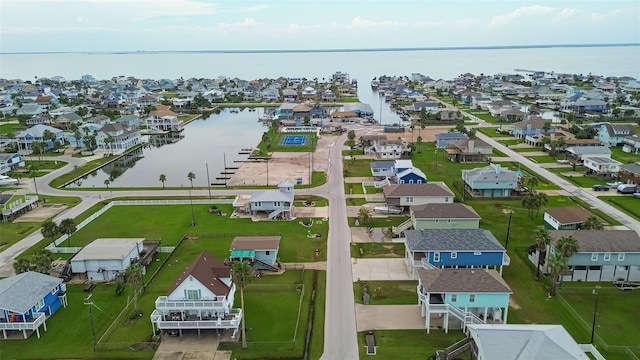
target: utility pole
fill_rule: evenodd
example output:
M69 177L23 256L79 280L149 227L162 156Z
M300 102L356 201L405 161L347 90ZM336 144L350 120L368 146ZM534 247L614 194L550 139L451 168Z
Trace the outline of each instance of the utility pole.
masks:
M509 214L509 218L507 231L506 238L505 246L505 250L507 250L509 237L510 231L511 222L512 218L513 210L511 210Z
M211 199L211 184L210 180L209 173L208 163L205 164L206 166L207 179L208 191L209 199ZM226 172L226 169L225 170Z
M196 223L195 219L195 215L193 206L193 202L191 192L189 189L189 195L191 207L192 219L191 227L195 227Z
M596 295L596 297L593 316L591 334L590 344L594 345L593 344L594 340L596 323L597 313L598 303L599 297L599 293L598 288L599 290L600 286L596 286L592 291L592 294Z
M92 301L88 301L92 298L92 292L88 297L83 300L85 300L84 305L88 305L89 307L89 311L91 328L93 339L93 351L96 352L97 343L97 339L96 337L94 319L92 311L92 309L94 305Z

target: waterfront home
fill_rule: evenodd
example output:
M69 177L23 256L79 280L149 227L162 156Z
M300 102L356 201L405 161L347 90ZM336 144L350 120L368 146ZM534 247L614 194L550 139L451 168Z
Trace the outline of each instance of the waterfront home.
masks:
M483 324L487 322L497 322L506 323L507 319L511 289L497 271L492 269L472 268L419 268L418 273L419 284L417 289L419 305L421 309L421 316L425 317L425 326L428 334L430 330L432 315L442 317L444 331L448 333L451 321L455 322L458 329L466 330L468 324Z
M428 229L478 229L479 225L480 217L471 206L460 203L426 203L428 204L416 205L410 207L411 220L413 228L417 230Z
M525 118L526 114L526 113L514 108L510 108L503 110L500 114L500 116L506 121L510 123L520 122L521 121Z
M456 132L447 132L445 133L440 133L435 135L436 147L440 149L444 149L448 147L452 143L454 142L468 139L468 135L464 133Z
M136 128L138 128L140 124L140 120L139 116L135 115L124 115L114 121L117 124L121 124L131 129Z
M40 325L47 331L46 319L53 314L61 307L67 307L66 287L62 279L31 271L5 278L0 280L0 330L2 330L3 338L7 339L10 331L21 331L24 339L28 338L29 332L35 332L40 339Z
M341 111L346 112L351 112L355 113L359 117L369 117L373 116L374 112L370 105L364 103L356 102L354 103L345 103L342 107Z
M374 144L371 146L367 146L365 150L367 154L374 154L380 159L399 159L404 156L410 154L411 150L408 143L401 140L388 140L386 136L380 135L379 137L371 141Z
M252 215L267 214L267 218L270 220L281 218L282 219L287 219L291 218L293 210L294 190L294 184L288 181L283 181L278 184L278 190L257 190L253 192L249 198L239 195L234 201L233 206L234 210L252 214Z
M529 119L517 122L512 124L507 127L508 132L513 136L520 139L524 139L528 136L536 136L540 133L544 131L545 122L546 123L550 121L539 117L532 117ZM551 131L554 130L552 126Z
M498 164L490 164L489 166L467 170L462 170L462 178L465 183L465 188L475 197L507 197L512 196L513 191L518 188L519 175L514 171L504 169Z
M570 206L566 207L548 208L544 210L543 220L545 229L554 230L579 230L589 217L594 216L594 214L584 208L576 206Z
M325 118L329 115L325 107L319 103L315 103L311 108L309 112L312 118Z
M182 336L182 330L197 330L198 334L204 329L232 329L234 338L236 337L242 315L241 309L232 309L236 287L232 281L230 268L226 266L207 251L203 251L178 277L165 296L158 297L155 302L155 309L150 316L153 330L174 331Z
M63 142L63 130L58 129L50 126L39 124L18 133L15 137L15 143L17 144L18 150L31 150L33 142L41 142L44 146L44 150L54 148L54 141ZM45 140L43 136L46 130L55 135L55 140Z
M229 261L248 261L254 270L264 270L277 271L281 268L278 258L278 254L281 236L236 236L231 243Z
M640 136L637 135L639 134L633 134L635 135L630 135L625 137L622 149L623 152L627 153L636 154L640 154Z
M336 100L336 95L329 89L325 89L327 90L324 90L321 97L323 102L335 102Z
M88 281L113 281L118 276L124 275L127 269L131 264L140 260L141 256L145 255L144 250L144 238L100 238L93 241L81 249L70 261L72 273L79 274ZM141 266L144 274L145 267Z
M477 229L435 229L405 230L406 244L405 256L409 272L415 279L418 269L427 268L474 268L497 269L501 274L503 266L509 265L510 259L504 248L489 230Z
M562 275L562 281L587 281L591 282L608 281L640 281L640 237L634 230L559 230L549 232L552 240L545 254L546 258L555 252L558 240L564 236L571 236L576 239L579 250L568 259L568 268ZM529 258L534 264L538 264L539 253L537 249L530 249ZM545 266L544 271L549 272L544 261Z
M622 163L616 160L610 158L602 157L594 157L591 156L587 157L583 157L583 164L585 169L585 173L589 175L596 175L604 177L612 177L617 175L622 164Z
M90 123L95 124L102 126L111 122L111 119L107 116L100 114L102 115L98 115L85 120L84 122L86 123Z
M141 143L141 132L136 129L131 129L119 123L113 124L106 124L99 130L96 136L96 143L99 150L104 151L108 151L115 154L121 154L128 149L136 145Z
M413 102L411 110L415 112L419 112L423 109L427 112L434 113L438 111L439 107L439 103L435 100L424 100L426 101Z
M23 105L16 111L16 115L20 115L37 116L46 113L46 109L40 105L33 103L27 103Z
M420 205L432 203L453 203L455 195L444 183L438 182L431 183L411 184L393 184L383 187L383 193L386 205L397 207Z
M640 185L640 162L631 163L622 165L619 170L618 175L618 180L627 183L633 184Z
M609 147L614 147L624 145L626 137L636 134L634 126L633 125L623 124L613 124L607 122L601 123L595 126L598 132L595 138L599 140L602 145Z
M81 116L78 115L74 112L68 112L70 113L65 113L55 118L54 124L57 128L66 130L70 128L73 123L77 125L82 124L83 120Z
M564 149L567 155L579 161L583 161L585 158L590 157L611 158L611 150L606 146L571 146Z
M486 162L492 153L493 147L482 140L478 139L464 139L456 141L450 143L447 149L445 150L449 159L456 162Z
M42 124L46 125L50 125L51 121L47 116L34 116L25 120L24 124L29 127L35 125Z
M570 111L581 114L588 113L593 113L600 114L605 113L609 111L607 103L602 100L589 100L580 98L574 99L573 97L560 102L560 110L564 112Z
M278 101L279 97L280 97L278 89L272 87L268 88L267 88L262 91L262 99L265 101L270 102L274 102Z
M57 106L59 104L59 100L53 96L49 95L50 96L39 96L35 99L35 103L41 106L46 110L53 106Z
M0 153L0 175L16 169L16 168L25 166L25 160L23 159L21 154L17 153Z
M282 90L283 103L284 102L289 102L289 103L298 101L298 94L296 90L291 88L287 88Z
M169 106L157 105L157 110L150 112L149 116L146 120L146 125L150 130L161 131L174 131L172 132L182 131L183 127L183 122L179 120L177 114L170 110Z

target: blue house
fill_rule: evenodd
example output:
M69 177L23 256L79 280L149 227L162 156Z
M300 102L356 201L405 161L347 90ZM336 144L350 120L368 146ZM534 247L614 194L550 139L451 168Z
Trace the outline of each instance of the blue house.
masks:
M245 212L255 216L266 213L268 220L278 219L276 218L287 219L291 217L293 209L294 191L294 184L288 181L283 181L278 184L278 190L258 190L253 192L249 199L247 199L241 195L235 198L233 206L236 210Z
M44 149L47 150L53 148L55 142L50 140L45 141L43 136L46 130L52 133L56 136L55 141L63 142L64 138L64 134L62 130L52 127L45 125L39 124L25 130L17 134L15 140L19 150L31 150L33 142L40 142L44 144Z
M394 180L396 184L422 184L427 183L427 177L419 168L414 167L411 160L401 160L399 159L394 161L371 162L370 166L372 174L375 178L389 178Z
M424 268L489 268L498 269L502 274L502 266L509 265L510 259L504 248L493 235L490 231L481 229L425 229L421 230L405 230L406 244L406 258L409 269L415 279L418 270Z
M0 174L4 174L18 167L25 167L25 161L19 153L0 153Z
M535 137L544 131L544 126L549 120L537 117L531 117L530 119L521 121L511 124L508 128L509 133L515 137L523 139L529 136ZM549 131L555 131L555 127L551 127Z
M39 339L40 333L39 329L41 325L47 330L46 323L46 318L52 315L62 306L67 307L66 287L61 278L57 278L36 272L30 271L0 280L0 329L5 340L8 336L7 331L22 331L24 339L28 338L27 331L35 331Z
M636 133L633 125L623 124L612 124L605 122L606 123L601 123L596 126L598 133L596 137L602 145L609 147L622 146L625 142L625 138L633 135Z
M442 318L444 330L447 334L451 324L460 329L466 330L467 325L490 323L507 323L507 319L511 289L497 271L490 269L478 269L432 268L432 269L418 269L419 283L417 290L418 296L418 303L421 309L421 316L425 317L425 326L428 334L431 327L431 318Z
M456 132L450 133L441 133L435 135L436 147L439 148L447 148L449 144L460 140L464 140L468 139L467 134Z
M511 196L513 191L518 188L519 175L513 171L504 169L498 164L491 164L486 167L467 170L462 170L462 177L465 183L466 190L476 197L507 197Z
M402 171L396 173L395 180L397 184L419 184L427 182L427 178L425 174L419 169L415 167L411 167L413 168L406 169Z
M278 253L281 236L238 236L232 241L230 251L230 261L248 261L252 266L254 270L264 270L277 271L281 268L278 258Z

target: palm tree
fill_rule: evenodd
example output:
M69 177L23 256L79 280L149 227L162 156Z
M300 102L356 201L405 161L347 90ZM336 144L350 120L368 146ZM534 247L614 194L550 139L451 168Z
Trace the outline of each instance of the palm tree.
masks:
M536 209L536 216L538 215L540 208L546 206L548 202L548 198L547 194L543 193L535 193L534 198L534 202Z
M160 181L162 182L163 190L165 187L165 183L167 179L165 174L161 174L159 178L159 182Z
M115 141L115 139L110 135L109 135L104 139L104 143L109 146L110 152L112 155L113 153L112 146L111 146Z
M33 270L45 274L49 274L51 270L51 264L53 260L53 254L50 250L42 249L33 255L32 259L32 264Z
M76 230L76 226L75 222L73 218L66 218L61 221L59 226L58 227L59 232L60 232L69 236L68 242L68 246L71 246L70 237Z
M417 139L418 153L422 153L421 149L422 137L420 136L418 136Z
M38 155L38 160L41 161L41 157L43 152L44 152L44 144L41 142L33 142L32 145L32 152Z
M363 207L361 207L358 212L358 216L357 217L358 221L362 224L368 224L371 218L371 214L369 210L367 208Z
M560 252L556 252L548 257L548 266L552 283L550 292L551 296L555 296L558 280L560 276L564 271L567 267L567 260Z
M18 274L23 273L31 270L32 267L31 262L28 258L18 258L13 264L14 269L17 275Z
M239 262L239 261L233 263L231 271L232 280L235 285L240 289L241 295L242 323L242 348L247 348L246 333L245 321L246 313L244 307L244 289L249 282L251 281L252 277L253 270L249 262L245 261Z
M58 227L54 222L50 220L46 220L46 221L42 223L41 232L41 233L44 238L51 239L57 234L59 233L59 231Z
M522 198L522 204L524 208L528 210L528 214L530 219L534 218L533 217L533 210L536 206L536 201L534 195L528 194Z
M559 238L556 243L555 247L567 260L574 254L579 251L579 245L577 241L574 237L570 235L566 235Z
M127 283L131 286L133 290L134 304L134 310L136 315L139 314L137 300L138 302L138 296L139 288L142 282L143 275L142 268L138 263L131 264L126 270L125 273L126 284Z
M112 182L108 179L106 179L105 178L104 183L108 190L109 187L109 184Z
M582 227L583 229L588 230L602 230L604 226L604 224L601 219L596 216L590 216L585 222Z
M189 172L187 176L187 177L191 184L191 188L193 189L193 181L196 177L196 176L193 172Z
M539 279L540 273L540 266L544 263L546 255L547 248L551 242L551 237L548 230L543 228L538 228L534 234L536 249L538 252L538 259L537 268L536 279Z
M533 176L529 176L528 178L527 176L526 183L527 185L531 191L534 191L535 187L539 184L539 181L537 177Z

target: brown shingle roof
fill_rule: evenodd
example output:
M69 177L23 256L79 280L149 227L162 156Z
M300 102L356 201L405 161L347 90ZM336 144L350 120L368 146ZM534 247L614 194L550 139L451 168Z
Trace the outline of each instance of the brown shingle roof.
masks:
M584 208L578 207L559 207L557 208L549 208L544 211L555 219L561 224L565 224L582 223L586 221L590 217L594 214Z
M52 96L38 96L35 101L36 103L41 104L47 104L51 102L52 98Z
M281 236L236 236L232 242L230 250L269 250L278 249L281 238Z
M510 288L496 270L476 268L472 269L464 268L457 269L449 268L442 269L442 268L427 269L419 268L418 271L420 282L426 292L473 293L512 293Z
M434 203L422 205L411 206L411 210L415 218L426 219L437 219L444 218L448 219L457 218L476 219L480 219L480 217L471 206L460 203Z
M393 184L383 188L383 193L385 197L417 196L455 196L446 186L436 183L427 183L425 184Z
M203 251L179 276L168 292L170 295L180 284L191 276L198 280L201 284L218 296L227 296L230 291L230 287L221 280L223 278L230 278L230 269L226 267L217 259L207 251Z
M634 230L557 230L549 232L553 240L554 244L561 236L572 236L577 240L579 247L579 252L640 252L640 237Z

